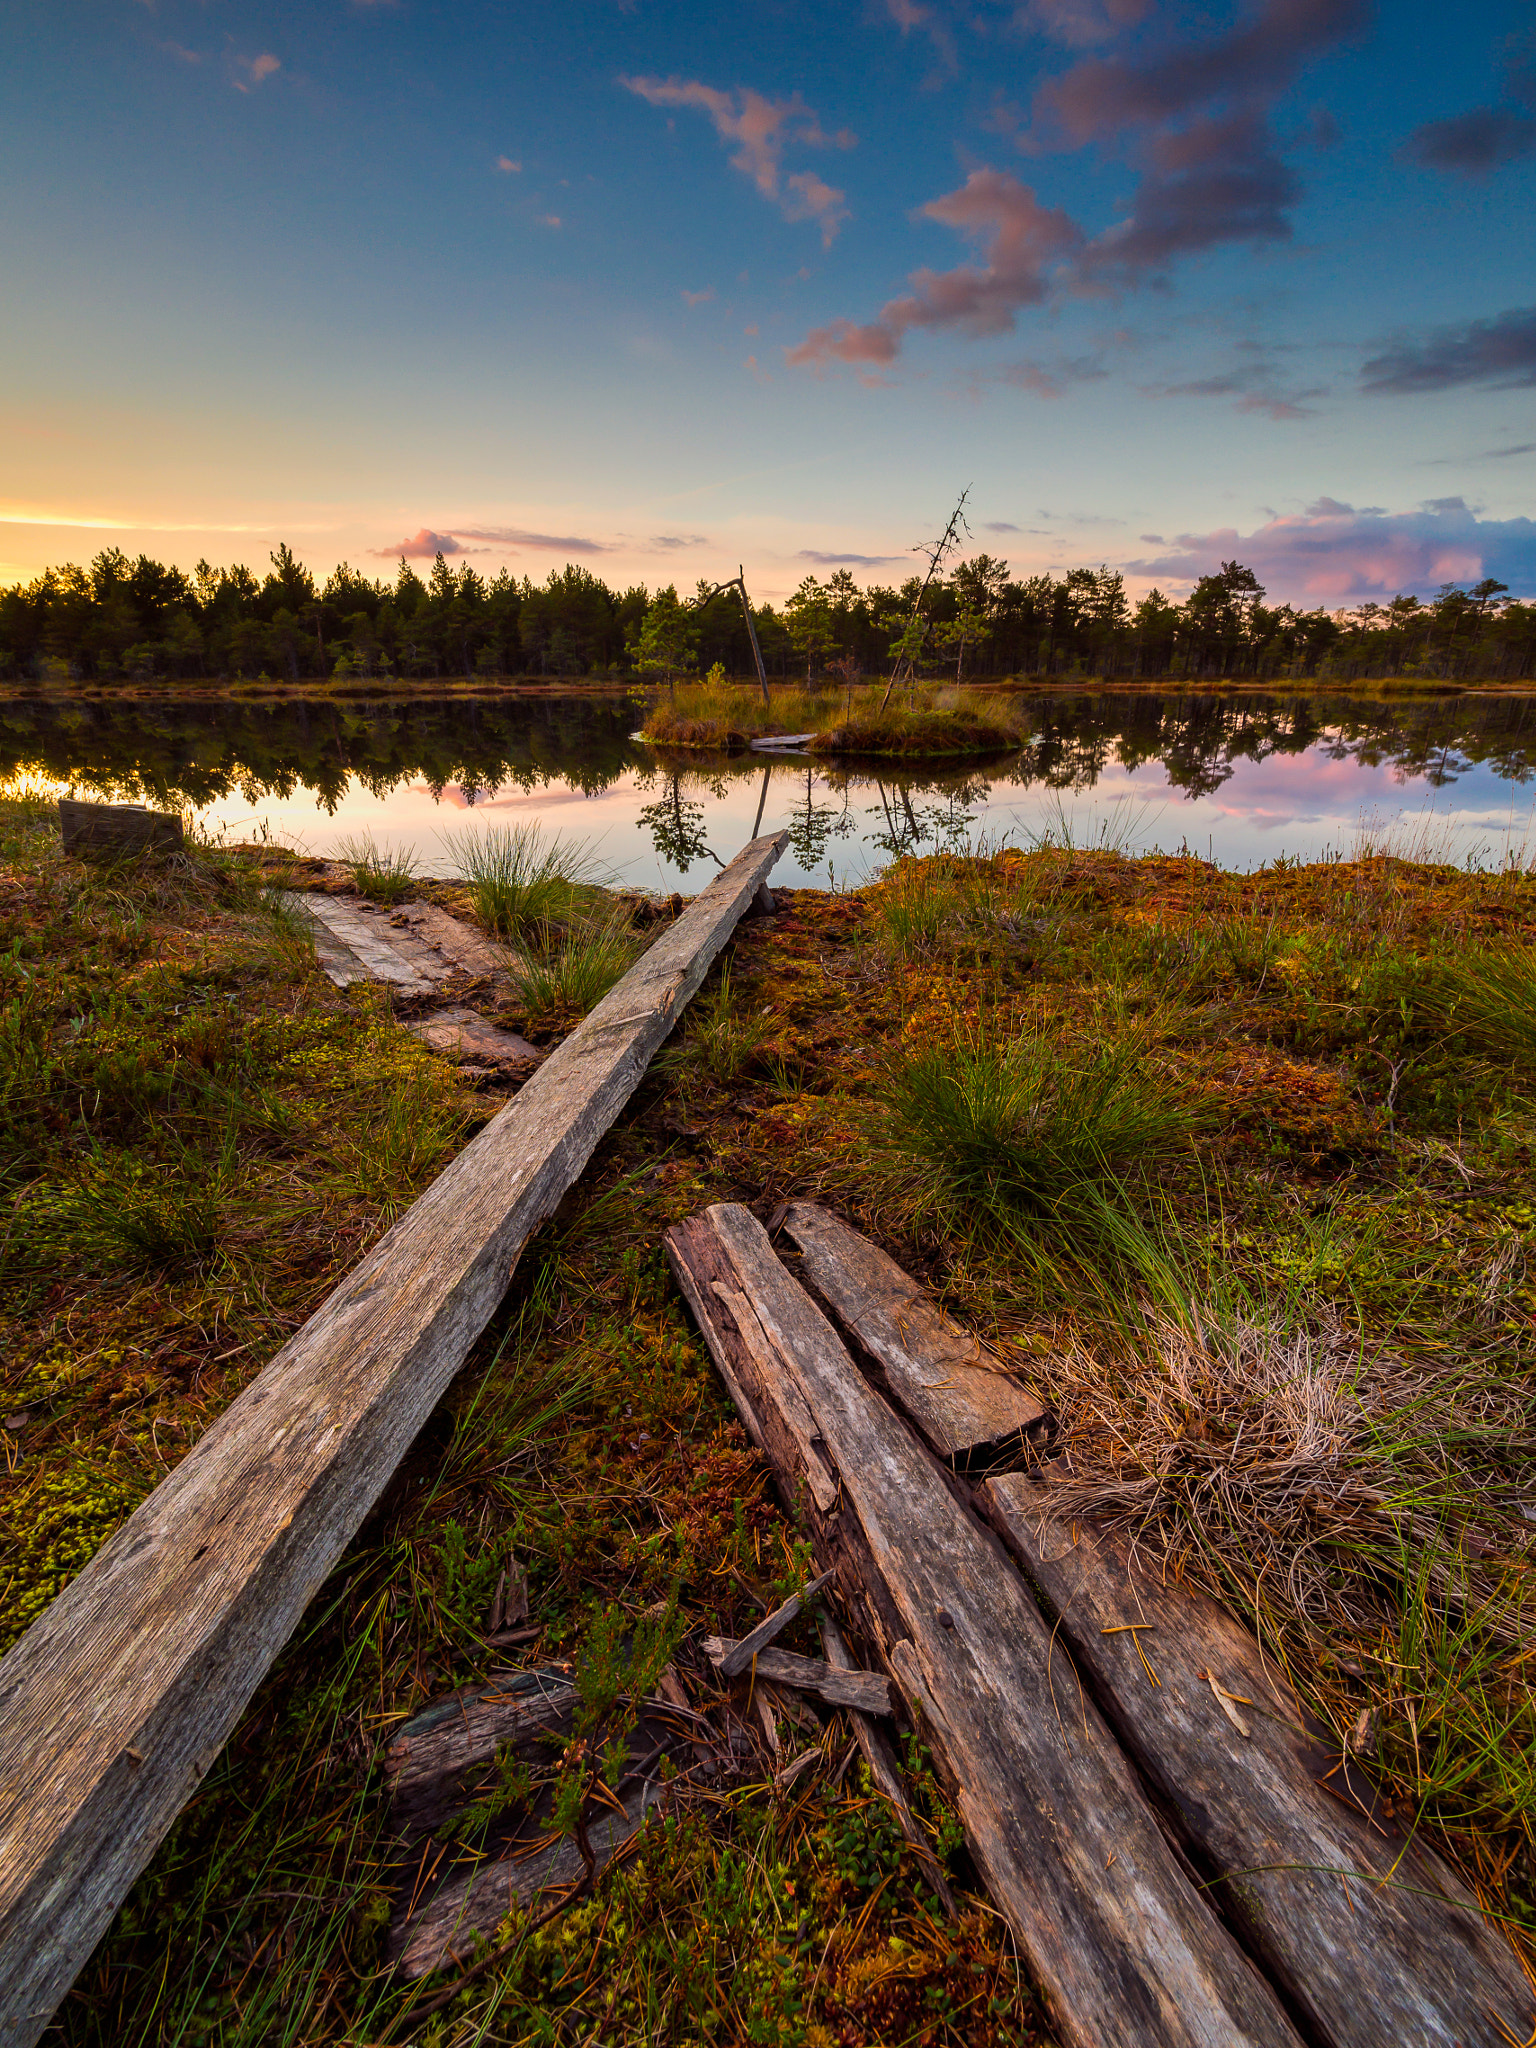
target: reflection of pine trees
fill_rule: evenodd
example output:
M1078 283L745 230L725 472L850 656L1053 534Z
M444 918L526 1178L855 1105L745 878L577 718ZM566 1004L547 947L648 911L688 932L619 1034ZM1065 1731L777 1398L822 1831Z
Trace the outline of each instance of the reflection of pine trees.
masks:
M332 812L352 777L379 798L406 781L422 781L438 796L451 783L482 793L510 784L530 791L559 780L596 795L645 759L645 751L628 739L634 710L611 700L506 699L490 703L411 699L357 705L299 700L275 704L31 702L0 706L0 775L31 768L98 794L120 795L167 807L201 807L236 792L253 806L269 795L287 797L303 783L316 791L325 810Z

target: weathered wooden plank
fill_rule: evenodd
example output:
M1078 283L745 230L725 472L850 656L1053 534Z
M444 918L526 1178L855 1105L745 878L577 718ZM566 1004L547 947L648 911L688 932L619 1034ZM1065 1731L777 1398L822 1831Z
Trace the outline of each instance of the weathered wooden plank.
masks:
M58 804L63 852L80 857L107 859L125 857L148 850L173 851L184 845L184 829L180 816L157 812L139 805L111 805L60 798Z
M529 1905L547 1891L572 1890L585 1879L585 1866L575 1839L565 1836L548 1840L533 1851L482 1862L469 1871L452 1875L390 1935L389 1952L404 1976L415 1979L450 1962L467 1960L478 1939L489 1936L514 1907ZM651 1787L641 1782L621 1795L622 1813L606 1807L588 1827L588 1837L597 1873L607 1866L640 1829Z
M573 1712L578 1698L569 1669L553 1666L493 1674L486 1683L463 1689L420 1710L394 1737L385 1754L385 1776L391 1791L391 1825L404 1837L432 1834L452 1813L464 1794L467 1775L490 1761L499 1747L523 1744Z
M724 1677L733 1678L746 1669L756 1654L774 1641L799 1614L805 1601L820 1591L830 1577L831 1573L823 1573L806 1586L804 1594L792 1594L777 1608L771 1612L744 1638L730 1644L720 1667Z
M382 918L371 918L347 901L320 891L289 894L287 903L331 935L363 963L370 977L396 987L406 994L429 994L442 976L428 973L422 964L409 958L392 940Z
M801 1275L878 1363L893 1396L941 1457L954 1461L1024 1439L1043 1444L1052 1426L1046 1408L1015 1381L1001 1360L955 1322L889 1256L825 1208L810 1202L795 1202L786 1211L782 1227L802 1254Z
M580 1173L786 843L784 833L753 842L719 875L378 1244L0 1663L0 2043L32 2043L320 1585L335 1563L500 1301L521 1247Z
M538 1063L545 1055L522 1036L498 1027L465 1007L442 1008L410 1023L407 1028L434 1049L459 1062L518 1067Z
M1026 1474L993 1477L981 1489L982 1501L1059 1618L1059 1628L1123 1743L1181 1827L1201 1862L1218 1876L1218 1899L1319 2041L1341 2048L1410 2041L1426 2048L1488 2048L1533 2038L1536 2001L1508 1943L1485 1923L1467 1891L1428 1846L1409 1840L1360 1769L1325 1747L1323 1730L1307 1718L1281 1672L1246 1629L1208 1598L1184 1586L1162 1583L1135 1567L1128 1539L1116 1532L1045 1522L1043 1487Z
M771 1647L759 1650L749 1660L757 1677L794 1690L807 1692L824 1703L878 1716L888 1716L892 1711L889 1679L883 1674L852 1668L840 1668L821 1660ZM707 1657L726 1676L726 1663L742 1646L731 1638L705 1637L702 1646Z
M456 970L479 977L507 979L513 958L509 950L435 904L415 899L401 906L398 916L422 944L435 950L449 970Z
M774 1256L762 1226L744 1209L722 1204L667 1233L668 1256L693 1270L691 1298L705 1305L704 1336L744 1386L786 1499L800 1511L866 1635L894 1676L947 1778L974 1858L1042 1990L1063 2040L1086 2047L1298 2042L1272 1990L1223 1928L1177 1860L1112 1734L1080 1691L1068 1660L1000 1544L956 1501L940 1465L864 1380L827 1322ZM836 1510L820 1510L809 1490L799 1430L785 1418L779 1395L789 1386L812 1413L817 1449L840 1486ZM747 1341L738 1317L757 1325Z

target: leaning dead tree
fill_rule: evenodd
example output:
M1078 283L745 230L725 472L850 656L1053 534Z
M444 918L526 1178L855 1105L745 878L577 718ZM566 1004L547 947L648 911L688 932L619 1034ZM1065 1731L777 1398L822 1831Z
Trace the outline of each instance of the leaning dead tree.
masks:
M968 485L962 493L942 535L931 548L918 547L912 551L927 554L928 569L897 645L897 658L881 704L883 711L898 680L911 671L916 652L921 643L920 623L922 607L931 583L950 553L959 546L962 529L968 538L970 531L962 510L970 492Z
M693 608L701 609L725 591L735 589L739 595L765 706L770 702L766 672L744 579L744 567L739 565L737 578L729 580L700 595Z

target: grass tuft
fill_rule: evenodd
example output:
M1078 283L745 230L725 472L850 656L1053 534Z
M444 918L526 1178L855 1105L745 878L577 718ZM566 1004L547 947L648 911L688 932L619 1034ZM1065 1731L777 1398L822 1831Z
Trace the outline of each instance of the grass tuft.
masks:
M530 823L451 833L448 841L459 874L467 883L477 917L485 928L506 940L548 948L556 930L576 916L588 893L601 883L601 871L589 844L547 838L539 825Z
M338 847L338 859L348 868L354 884L361 894L379 903L392 904L407 900L415 885L416 856L414 847L386 851L380 849L369 834L344 839Z
M590 1012L629 969L642 950L628 915L617 909L601 920L590 924L572 924L544 955L530 954L513 965L514 982L531 1024L538 1025Z

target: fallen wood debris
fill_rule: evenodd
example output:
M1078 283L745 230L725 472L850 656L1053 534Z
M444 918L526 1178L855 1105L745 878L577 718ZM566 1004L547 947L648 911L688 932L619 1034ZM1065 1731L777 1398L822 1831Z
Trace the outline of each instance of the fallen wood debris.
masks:
M1280 1670L1241 1624L1193 1589L1156 1580L1134 1567L1132 1545L1122 1534L1049 1520L1049 1475L1010 1473L986 1480L977 1501L1046 1601L1063 1646L1202 1871L1214 1874L1213 1897L1317 2039L1333 2048L1365 2048L1385 2040L1474 2048L1532 2036L1536 2002L1508 1943L1484 1922L1474 1900L1434 1852L1405 1833L1360 1769L1303 1711ZM813 1204L796 1204L784 1221L817 1291L880 1364L893 1394L936 1447L967 1434L974 1414L968 1383L952 1369L957 1343L967 1340L908 1274L850 1227Z
M754 841L722 872L393 1227L0 1662L0 2040L15 2048L32 2044L161 1839L501 1300L522 1247L579 1175L786 844L784 833Z
M1046 1442L1053 1424L1045 1407L1013 1379L1001 1360L955 1323L891 1258L829 1211L815 1203L797 1202L788 1206L781 1226L803 1256L798 1275L825 1301L858 1344L876 1359L893 1398L919 1427L933 1451L952 1463L1028 1443L1038 1448Z
M746 1669L761 1650L774 1641L799 1614L804 1604L822 1590L832 1576L831 1572L824 1572L805 1587L803 1594L792 1594L745 1637L727 1646L719 1667L724 1677L733 1678Z
M835 1668L831 1663L768 1647L757 1652L750 1662L756 1677L799 1691L807 1692L829 1705L860 1710L864 1714L888 1716L892 1709L889 1679L883 1674L851 1668ZM729 1639L706 1637L702 1646L706 1655L723 1676L730 1675L725 1667L742 1645Z
M799 1509L859 1628L889 1668L952 1791L973 1859L1012 1930L1063 2039L1074 2044L1297 2044L1298 2037L1275 1995L1231 1939L1170 1848L1135 1777L1001 1546L955 1499L942 1468L860 1375L834 1331L776 1258L762 1226L744 1208L721 1204L667 1232L666 1249L712 1350L744 1391L786 1502ZM810 1458L833 1480L833 1500L825 1506Z
M434 1011L424 1018L410 1022L407 1027L432 1048L464 1064L517 1068L539 1063L545 1054L518 1034L497 1027L467 1008L453 1007Z
M1215 1884L1213 1894L1319 2040L1339 2048L1411 2041L1429 2048L1485 2048L1533 2038L1536 2000L1507 1941L1484 1921L1473 1898L1438 1856L1388 1809L1358 1764L1304 1712L1274 1660L1265 1656L1251 1633L1205 1595L1137 1570L1128 1538L1105 1529L1046 1521L1048 1486L1016 1473L986 1481L981 1501L1058 1618L1062 1638L1118 1735Z
M58 804L63 852L82 858L105 860L120 859L147 851L176 851L184 845L184 828L180 816L157 812L140 805L111 805L60 798Z

